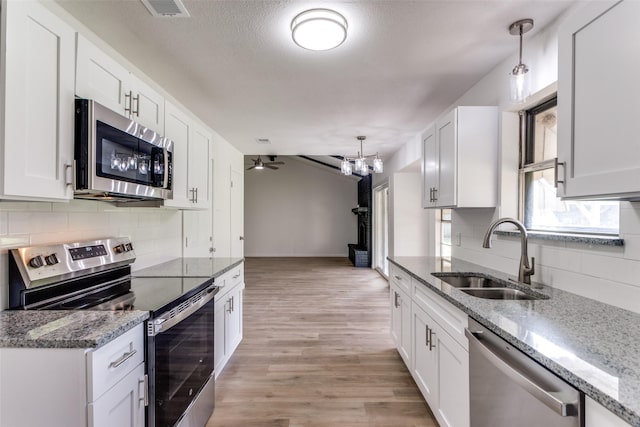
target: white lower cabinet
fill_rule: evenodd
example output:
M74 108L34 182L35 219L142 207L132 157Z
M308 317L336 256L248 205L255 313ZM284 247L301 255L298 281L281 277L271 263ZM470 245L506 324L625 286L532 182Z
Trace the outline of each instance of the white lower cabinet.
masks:
M469 352L455 340L440 326L438 322L414 302L413 307L413 357L412 374L417 384L436 416L440 425L450 427L469 426Z
M145 425L145 396L146 388L144 368L144 364L142 362L130 373L95 401L88 405L88 423L89 427L133 427Z
M145 402L147 394L147 386L144 364L144 328L141 324L98 349L16 348L0 348L0 361L0 426L22 427L47 426L101 427L145 427Z
M585 397L585 427L628 427L630 425L589 397Z
M214 370L216 379L220 374L231 357L231 356L242 340L243 334L243 291L244 287L243 272L243 264L215 279L214 283L220 288L215 300L214 331Z
M390 286L391 310L391 333L400 354L407 366L411 366L411 344L412 340L411 329L411 301L407 294L392 281Z
M424 285L412 279L408 295L399 286L400 281L390 274L391 333L399 352L441 427L470 427L469 364L468 342L464 334L468 321L467 315L430 290Z

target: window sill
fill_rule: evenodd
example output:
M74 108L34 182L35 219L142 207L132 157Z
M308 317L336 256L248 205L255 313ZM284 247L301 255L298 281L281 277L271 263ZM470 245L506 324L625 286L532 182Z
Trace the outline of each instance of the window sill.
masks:
M534 239L554 241L559 241L589 245L594 245L620 247L624 246L624 239L616 236L583 235L577 234L565 234L535 231L528 231L528 236L530 239ZM521 233L513 231L507 231L497 230L494 234L511 237L519 237Z

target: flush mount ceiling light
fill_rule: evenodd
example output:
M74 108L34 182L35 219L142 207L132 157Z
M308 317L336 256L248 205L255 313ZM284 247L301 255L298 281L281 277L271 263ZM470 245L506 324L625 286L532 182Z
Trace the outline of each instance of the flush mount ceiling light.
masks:
M532 29L534 25L533 19L523 19L512 23L509 27L509 34L519 36L519 62L513 69L510 75L510 86L511 100L518 103L522 102L530 95L530 87L531 75L527 66L522 63L522 56L523 34L524 34Z
M337 47L345 41L347 34L347 21L341 14L329 9L310 9L299 14L292 20L291 25L292 38L296 44L306 49L317 51L329 50Z
M349 157L345 155L341 163L341 172L345 175L352 175L354 167L356 172L362 175L368 175L369 171L369 167L366 162L367 158L375 157L373 160L373 171L376 173L383 173L383 161L379 157L377 153L374 155L364 155L363 150L363 142L366 138L366 136L357 136L357 138L360 142L360 150L356 157ZM354 165L351 165L353 161Z

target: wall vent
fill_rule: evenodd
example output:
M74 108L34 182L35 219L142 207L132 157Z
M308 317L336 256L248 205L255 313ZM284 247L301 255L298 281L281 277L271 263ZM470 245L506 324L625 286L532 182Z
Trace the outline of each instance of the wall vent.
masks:
M269 144L271 143L269 139L267 138L256 138L256 142L259 144Z
M190 17L189 14L181 0L140 0L154 17Z

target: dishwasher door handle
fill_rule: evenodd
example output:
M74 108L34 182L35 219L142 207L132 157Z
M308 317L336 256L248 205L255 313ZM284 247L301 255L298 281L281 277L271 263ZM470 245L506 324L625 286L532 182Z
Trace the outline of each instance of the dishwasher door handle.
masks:
M550 391L545 390L537 384L517 370L486 346L482 342L476 335L483 332L473 332L465 328L465 334L469 340L469 344L475 347L490 362L513 381L518 384L538 400L557 413L562 416L578 416L577 402L566 402Z

